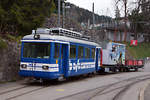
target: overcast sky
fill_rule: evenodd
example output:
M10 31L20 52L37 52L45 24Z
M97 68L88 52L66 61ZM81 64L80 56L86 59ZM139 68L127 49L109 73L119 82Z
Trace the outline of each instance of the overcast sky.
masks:
M113 0L67 0L67 2L70 2L82 8L88 9L88 10L92 11L92 4L94 1L95 5L95 13L98 13L100 15L105 15L109 16L114 17L115 13L114 9L115 9L114 3ZM128 0L131 1L136 1L134 0ZM123 15L123 12L120 14Z

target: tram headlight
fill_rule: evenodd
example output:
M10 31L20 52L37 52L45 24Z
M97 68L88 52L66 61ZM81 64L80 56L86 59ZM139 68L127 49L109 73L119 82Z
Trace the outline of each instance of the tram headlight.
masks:
M40 39L40 35L39 34L35 34L34 37L34 39Z
M49 69L49 66L44 65L43 64L42 69L47 70Z
M27 68L27 65L26 64L21 64L21 68L25 68L23 69Z

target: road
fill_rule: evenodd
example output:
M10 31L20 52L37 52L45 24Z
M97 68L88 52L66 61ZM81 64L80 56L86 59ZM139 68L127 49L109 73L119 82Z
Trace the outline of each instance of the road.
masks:
M102 75L96 75L89 77L81 77L71 79L67 81L61 82L56 82L44 83L23 81L16 82L4 84L0 84L0 100L128 100L126 99L133 100L140 100L140 93L144 86L148 83L150 83L150 74L148 70L147 69L149 65L148 65L144 68L146 69L141 70L138 72L130 72L114 74Z

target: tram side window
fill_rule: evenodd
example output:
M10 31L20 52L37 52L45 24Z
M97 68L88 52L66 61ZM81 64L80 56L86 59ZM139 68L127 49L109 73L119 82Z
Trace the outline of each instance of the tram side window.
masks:
M76 46L74 45L70 45L70 58L73 58L71 59L76 58Z
M90 49L89 48L85 48L85 58L90 58Z
M95 48L92 48L92 58L95 58Z
M56 43L55 44L55 51L54 58L57 59L59 58L59 54L60 44Z
M84 54L83 56L83 52L84 48L81 46L79 46L78 49L78 58L83 58Z

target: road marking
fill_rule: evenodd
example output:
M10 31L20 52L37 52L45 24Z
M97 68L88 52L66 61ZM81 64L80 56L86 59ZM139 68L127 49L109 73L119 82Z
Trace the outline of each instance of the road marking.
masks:
M63 89L56 89L56 91L63 92L65 90Z
M144 87L140 89L139 100L144 100L144 93L146 89L150 84L150 80L148 83L144 85Z

